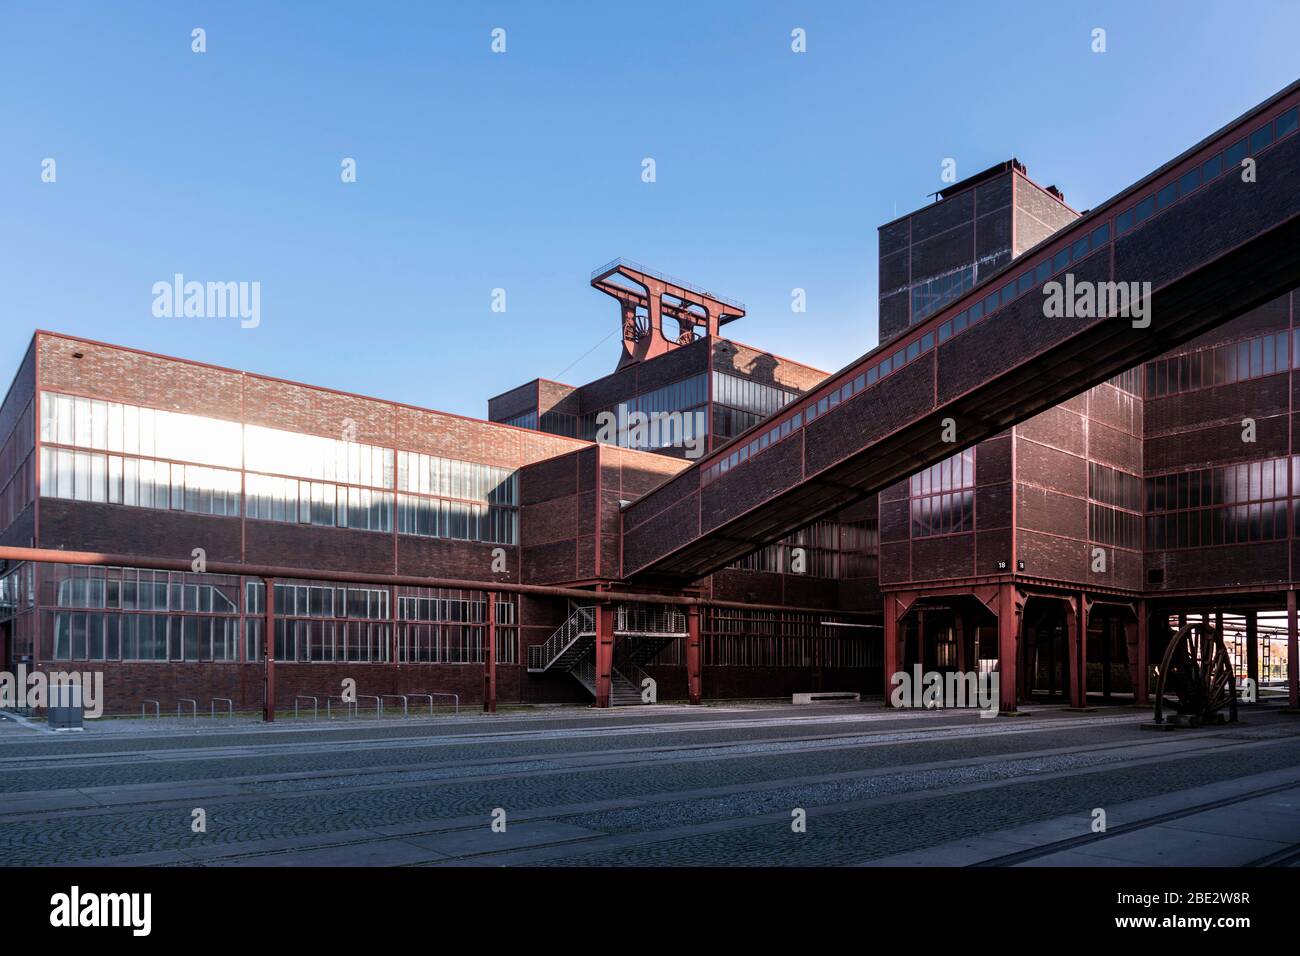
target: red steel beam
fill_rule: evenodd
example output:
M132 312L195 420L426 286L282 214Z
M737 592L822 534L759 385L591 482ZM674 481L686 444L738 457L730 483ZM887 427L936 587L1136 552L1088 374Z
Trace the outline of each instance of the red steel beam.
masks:
M700 615L698 607L689 607L687 611L687 637L685 650L688 685L688 699L690 705L698 705L702 703L701 655L700 638Z
M275 606L274 577L263 577L263 583L265 591L264 624L264 722L275 722L275 677L274 612Z
M486 595L487 611L487 638L486 661L484 675L484 694L483 709L485 713L495 713L497 706L496 641L497 630L496 625L496 599L495 592L489 590Z
M560 586L516 584L511 582L489 581L347 571L333 571L284 566L263 565L209 560L206 564L206 573L255 577L290 578L348 583L480 590L588 600L597 597L596 591ZM188 558L163 558L155 556L0 546L0 561L129 567L192 573L192 560ZM600 599L618 602L643 602L685 606L708 606L738 609L771 610L835 615L845 617L875 617L868 612L804 606L750 603L644 591L599 591Z

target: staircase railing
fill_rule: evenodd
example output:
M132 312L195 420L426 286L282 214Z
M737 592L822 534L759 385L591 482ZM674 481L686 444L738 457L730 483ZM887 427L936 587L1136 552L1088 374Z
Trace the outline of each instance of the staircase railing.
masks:
M616 608L615 632L623 634L664 634L685 635L686 629L686 614L669 606L620 605Z
M554 633L547 641L539 645L533 645L528 648L528 668L532 671L542 671L549 667L576 641L584 634L592 634L595 630L595 608L591 606L580 606L570 616Z

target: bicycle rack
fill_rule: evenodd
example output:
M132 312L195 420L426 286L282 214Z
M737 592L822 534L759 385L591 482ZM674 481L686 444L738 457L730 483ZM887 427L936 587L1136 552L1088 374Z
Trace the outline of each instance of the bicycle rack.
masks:
M355 701L346 701L340 696L338 696L343 708L345 716L350 713L355 716L357 705ZM332 701L337 698L333 696L326 696L327 708L327 719L332 719Z
M433 706L433 695L429 694L409 694L405 696L413 698L423 698L428 700L430 709L430 716L434 717Z
M148 707L145 705L152 703L155 709L155 719L160 719L160 701L153 699L145 699L141 705L141 718L145 718L147 715L146 711Z
M361 699L372 699L376 700L376 719L382 718L383 709L382 700L379 696L372 695L356 694L358 704Z
M405 718L409 715L408 702L408 695L396 694L389 694L387 695L381 695L381 699L400 699L403 703L403 717Z
M299 700L312 700L314 709L313 719L318 719L319 711L318 698L311 695L296 695L294 698L294 715L297 719L299 715Z
M458 715L459 711L459 695L452 693L435 693L430 696L445 697L449 697L453 699L454 705L454 713ZM432 713L432 702L431 704L431 715Z
M227 719L233 720L233 700L229 698L215 698L211 700L211 719L215 720L217 715L217 704L224 701L227 705Z
M192 718L196 720L197 718L197 700L188 698L179 698L177 705L177 717L179 718L183 716L182 711L182 705L185 703L190 703L192 707Z

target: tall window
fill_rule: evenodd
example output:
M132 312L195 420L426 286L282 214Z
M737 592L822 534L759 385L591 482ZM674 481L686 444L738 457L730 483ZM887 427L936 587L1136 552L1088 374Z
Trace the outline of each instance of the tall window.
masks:
M513 545L517 541L518 474L508 469L414 453L398 452L398 532L406 534Z
M1137 476L1094 462L1089 462L1089 536L1091 541L1116 547L1137 550L1141 548L1141 516L1142 498L1141 481Z
M1288 458L1266 460L1150 477L1145 482L1147 517L1147 548L1153 550L1180 549L1283 539L1287 536ZM1300 457L1291 459L1291 467L1300 479Z
M916 538L970 532L974 529L975 449L971 448L958 453L912 476L910 480L910 497L911 537Z

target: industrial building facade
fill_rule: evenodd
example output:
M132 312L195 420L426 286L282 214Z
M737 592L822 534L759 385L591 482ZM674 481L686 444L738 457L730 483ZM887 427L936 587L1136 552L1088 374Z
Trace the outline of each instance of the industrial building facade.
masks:
M366 695L455 693L464 701L633 703L651 676L661 699L770 697L819 688L879 693L896 669L1000 671L1004 708L1028 700L1148 699L1153 665L1177 620L1199 615L1225 626L1241 676L1296 681L1294 568L1300 536L1300 456L1295 455L1296 293L1287 293L867 497L822 482L846 507L799 506L822 517L790 534L737 537L727 524L810 469L808 435L841 403L884 422L905 421L904 398L940 389L917 372L969 327L1026 306L1026 294L1071 264L1083 275L1129 235L1215 199L1237 157L1235 141L1203 163L1190 152L1152 176L1152 195L1094 225L1013 160L944 189L935 203L880 228L880 344L861 373L826 373L725 338L721 328L745 315L741 303L619 259L593 273L592 286L618 302L623 351L614 374L579 387L538 379L489 400L486 422L45 332L36 332L0 410L0 545L140 557L142 561L15 562L0 577L0 653L6 668L103 669L109 713L135 712L143 702L230 699L239 710L331 694L350 677ZM1300 121L1294 88L1245 117L1252 131L1239 148L1290 164ZM716 554L742 554L704 575L643 574L661 552L722 529ZM888 378L898 397L867 408L857 396ZM749 475L743 497L727 473ZM1007 270L1043 258L1015 281Z

